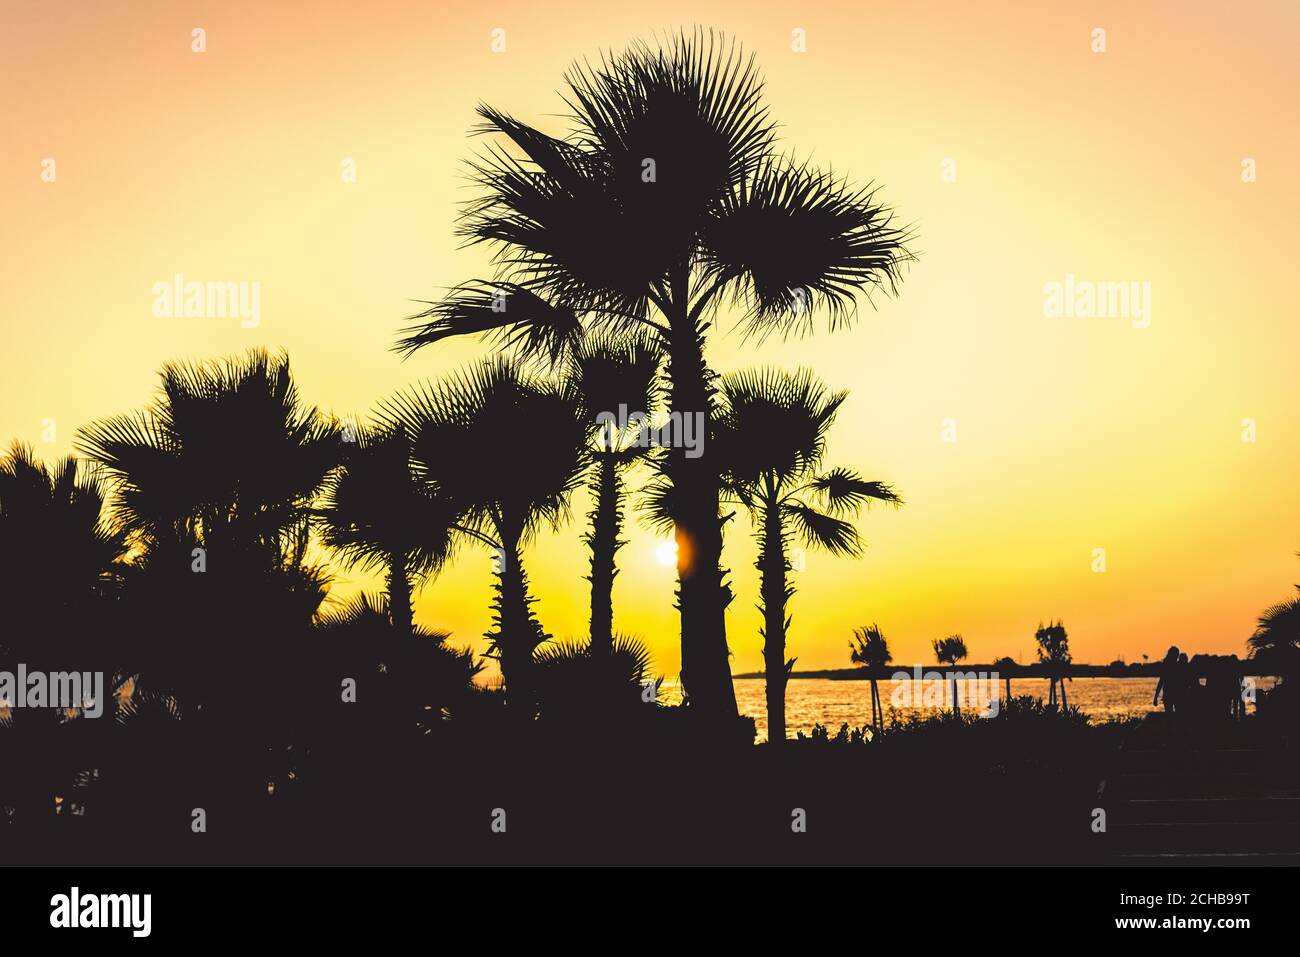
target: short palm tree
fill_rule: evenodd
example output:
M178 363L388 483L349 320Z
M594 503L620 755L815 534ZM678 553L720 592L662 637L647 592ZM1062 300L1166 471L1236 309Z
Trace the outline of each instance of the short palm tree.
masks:
M0 460L0 585L0 593L12 613L28 608L46 619L54 610L77 611L93 603L119 581L127 545L124 533L108 524L104 515L106 485L102 472L78 466L76 459L68 456L50 467L37 460L31 448L16 442ZM36 630L13 627L0 641L7 646L35 636Z
M723 301L736 300L746 309L744 328L757 336L809 331L815 311L825 311L832 329L851 319L858 294L897 286L907 238L872 193L774 150L774 127L762 99L763 85L752 59L712 32L670 37L662 50L638 43L623 53L574 67L566 78L572 127L563 138L552 137L486 105L478 109L486 130L503 138L471 166L483 194L465 208L461 235L496 247L500 272L496 282L468 283L421 315L397 346L407 352L454 335L496 332L527 348L555 352L585 324L647 329L665 358L671 411L710 419L713 405L713 377L705 356L705 341ZM723 719L737 715L723 614L729 598L722 571L721 476L715 458L674 447L664 467L680 494L673 496L682 634L682 678L694 708Z
M653 675L651 655L645 643L634 637L618 633L604 655L592 655L588 645L571 641L552 641L538 648L535 656L538 699L542 718L552 722L569 723L573 729L586 736L617 731L609 722L633 717L648 712L648 705L657 700L659 680Z
M1294 671L1294 664L1290 661L1300 650L1300 585L1296 585L1297 595L1268 607L1260 614L1255 631L1247 641L1251 657L1258 658L1271 658L1285 663L1286 671Z
M548 637L533 612L522 549L544 525L558 525L567 515L569 497L585 472L588 434L576 399L569 390L527 374L517 362L498 356L439 383L419 386L382 403L382 413L389 425L403 429L411 437L414 466L432 494L448 504L460 518L453 536L485 544L494 551L497 581L490 655L499 660L511 706L521 715L531 715L533 655Z
M276 563L302 561L307 545L312 502L339 461L341 431L337 423L301 403L286 357L255 351L243 357L198 364L167 364L162 371L161 397L149 411L99 421L79 431L76 447L104 467L113 484L113 513L134 538L148 545L197 544L213 550L268 556Z
M585 540L590 550L591 613L588 649L594 655L611 655L614 641L612 591L617 572L616 555L625 542L621 537L625 499L625 469L650 451L637 422L659 410L657 381L660 356L646 337L595 332L586 334L569 355L564 370L566 382L580 406L582 418L590 433L590 489L592 504Z
M937 639L932 642L932 648L937 660L940 664L953 665L967 657L968 653L964 640L958 633L941 639ZM955 674L952 679L952 686L954 714L960 713L960 706L957 679Z
M449 634L413 625L404 630L388 607L388 598L361 592L339 606L322 608L313 630L313 640L329 649L326 657L335 656L344 673L359 677L358 700L376 703L392 718L412 729L431 726L473 693L472 681L482 668L469 650L459 650L448 644ZM321 688L336 689L338 679L331 674L331 680L319 682ZM337 703L338 695L331 693L331 703Z
M1259 617L1256 630L1247 641L1253 652L1261 652L1284 648L1291 649L1300 648L1300 595L1275 604L1264 610Z
M883 719L883 709L878 692L877 679L874 670L884 667L890 661L891 655L886 639L875 623L869 626L855 628L853 638L850 644L851 652L850 659L853 663L873 670L870 679L872 714L872 728L878 728Z
M31 448L16 442L0 460L0 601L6 609L6 625L0 632L0 667L11 671L18 662L33 670L92 670L104 673L106 684L102 706L109 715L117 704L117 692L125 679L120 643L104 640L115 597L120 592L128 547L125 534L105 520L106 489L103 474L67 457L50 466L38 461ZM36 735L61 722L61 714L29 715L16 726ZM41 765L44 746L34 743L33 759ZM38 773L32 781L51 779ZM49 749L47 757L53 760L57 752ZM96 727L112 724L112 718Z
M1064 673L1071 661L1067 633L1061 621L1045 625L1040 624L1035 634L1039 662L1049 665L1049 705L1055 705L1057 701L1057 689L1059 684L1061 707L1068 706L1065 687L1066 678Z
M847 557L860 554L862 543L851 519L872 501L901 505L899 494L882 482L865 480L844 467L821 472L827 434L848 393L830 392L809 372L788 373L777 370L756 370L723 376L719 386L721 401L715 454L722 464L724 489L752 516L760 549L756 563L760 575L769 742L785 740L785 690L795 659L786 660L787 605L795 590L790 580L789 546L796 542Z
M266 638L282 639L308 627L326 592L326 576L306 562L313 504L340 457L339 425L300 400L287 359L255 350L245 356L198 364L169 364L163 368L161 395L149 410L95 422L78 432L76 447L104 468L113 496L110 513L131 539L134 552L123 594L134 621L126 630L147 679L193 703L219 704L233 713L238 700L229 693L230 672L269 654ZM256 701L255 682L276 680L268 667L246 672L241 686L249 701ZM255 708L242 708L250 722L256 719Z
M399 634L413 634L413 591L439 569L449 556L455 515L448 503L434 495L413 466L409 437L403 429L360 426L344 445L343 464L328 480L319 514L322 520L324 544L337 550L346 561L365 570L381 569L387 574L388 594L385 608Z

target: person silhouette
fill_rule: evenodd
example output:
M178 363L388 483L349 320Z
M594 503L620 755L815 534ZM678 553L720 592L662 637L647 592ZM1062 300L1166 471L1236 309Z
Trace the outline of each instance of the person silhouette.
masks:
M1171 692L1175 681L1180 652L1177 646L1171 646L1161 664L1160 676L1153 697L1153 707L1160 703L1163 693L1163 705L1166 713L1174 712L1176 693L1171 697Z

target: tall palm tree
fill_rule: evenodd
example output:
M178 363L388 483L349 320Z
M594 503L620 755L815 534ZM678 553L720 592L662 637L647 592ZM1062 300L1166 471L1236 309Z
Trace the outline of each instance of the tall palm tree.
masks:
M851 662L873 670L884 667L890 661L891 655L886 639L875 623L871 625L854 629L854 636L850 644L851 652L850 658ZM870 679L872 714L872 728L878 728L883 718L883 709L878 692L876 675L872 672Z
M517 362L498 356L437 384L425 383L386 401L381 407L388 424L401 428L411 437L413 461L432 493L448 503L460 519L453 536L475 541L494 549L496 577L490 656L499 660L511 704L520 714L531 714L533 654L548 637L533 612L522 549L545 524L556 525L566 518L570 494L580 482L586 462L587 431L572 391L527 374Z
M961 635L955 634L941 639L937 639L932 642L932 648L937 660L940 664L955 665L961 660L967 657L968 653L964 640ZM960 714L960 708L957 679L954 674L952 681L953 702L954 714Z
M623 53L573 67L566 79L572 127L562 138L552 137L486 105L479 108L485 131L505 138L471 165L484 194L466 207L460 231L472 243L488 243L498 251L499 281L466 284L423 314L397 345L405 353L454 335L496 332L528 349L557 351L585 323L648 329L665 358L672 412L703 417L708 435L715 388L704 345L721 303L736 300L745 310L744 329L755 336L810 331L815 310L827 312L832 330L852 318L857 294L897 286L907 237L872 193L774 150L774 125L762 100L763 85L752 58L713 32L671 36L660 50L639 42ZM682 677L694 708L722 718L737 715L723 615L730 596L722 571L721 475L715 458L674 447L665 467L679 493L673 499L682 635Z
M564 372L567 384L580 405L583 421L589 430L591 464L589 486L593 503L585 540L590 550L591 613L588 651L593 655L610 655L614 646L612 592L617 572L616 554L625 542L621 537L625 496L624 470L650 451L638 425L639 417L653 415L659 408L657 381L660 356L646 336L595 332L585 335L569 355Z
M857 556L863 544L850 519L872 501L901 505L899 494L882 482L865 480L844 467L821 472L827 434L848 392L830 392L808 371L755 370L723 376L719 388L721 400L716 457L723 463L723 486L751 514L756 530L763 630L769 741L775 743L785 740L785 690L795 659L786 660L787 605L796 590L790 580L789 546L795 541L839 555Z
M413 591L444 564L450 553L455 516L450 504L434 495L413 465L409 438L402 428L361 427L344 443L343 468L333 473L326 485L321 510L324 543L340 552L345 561L364 569L381 569L387 574L388 594L385 607L398 634L413 635Z
M1062 622L1058 621L1045 626L1040 623L1035 635L1037 646L1038 661L1049 665L1049 705L1055 705L1057 701L1057 688L1059 684L1061 703L1062 708L1068 706L1065 687L1066 678L1064 672L1071 661L1067 634Z

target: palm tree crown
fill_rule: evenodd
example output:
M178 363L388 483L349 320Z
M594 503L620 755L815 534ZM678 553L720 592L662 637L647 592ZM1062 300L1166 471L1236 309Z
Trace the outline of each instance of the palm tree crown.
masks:
M358 428L344 445L344 465L328 480L319 514L323 520L323 543L337 550L346 561L364 569L384 569L389 577L388 604L396 627L410 634L412 590L440 568L450 555L455 516L450 504L434 495L413 467L409 437L401 428Z
M796 541L840 555L857 555L862 543L851 518L872 500L898 505L902 500L887 484L861 479L856 473L842 468L820 473L828 431L848 393L831 393L807 370L792 374L771 369L725 375L720 384L721 406L714 452L723 464L722 486L753 516L760 549L756 565L760 571L770 739L774 743L784 738L784 690L795 659L785 660L787 605L795 590L789 582L789 545Z
M531 710L529 682L534 651L547 637L532 611L521 551L543 525L558 525L567 515L569 496L580 481L586 461L588 432L575 397L567 390L526 373L517 362L497 357L437 384L424 384L384 402L381 413L389 424L409 434L415 469L430 491L461 518L453 530L456 537L470 539L494 548L497 577L496 621L490 654L499 658L513 704Z

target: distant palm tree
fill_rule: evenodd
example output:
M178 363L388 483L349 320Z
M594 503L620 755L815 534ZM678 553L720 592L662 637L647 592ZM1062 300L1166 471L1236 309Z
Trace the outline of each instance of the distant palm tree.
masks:
M955 665L961 660L967 657L968 653L964 640L959 634L932 641L932 648L938 662L942 664ZM957 678L954 676L952 680L954 714L960 713Z
M510 359L494 358L436 384L420 385L381 404L389 425L401 427L410 437L417 470L434 494L461 516L453 535L488 545L493 551L496 577L493 627L489 655L499 660L511 705L518 714L531 715L533 706L532 677L534 652L548 637L533 612L522 549L545 524L556 525L566 517L570 495L581 479L586 463L588 431L572 391L535 378Z
M763 628L769 742L785 740L785 690L795 659L786 660L787 605L795 590L788 577L791 570L788 549L793 542L823 548L835 555L857 556L863 544L850 519L872 501L901 505L897 492L881 482L865 480L843 467L820 473L827 434L848 392L829 392L809 371L756 370L723 376L719 388L721 402L714 455L722 462L724 491L752 515L759 547L760 599Z
M611 655L614 646L612 591L617 572L616 554L625 542L621 537L625 492L623 473L629 465L652 451L642 440L641 417L653 415L659 409L659 353L645 335L629 335L594 332L584 336L568 356L564 371L566 382L580 406L583 421L590 432L590 488L592 503L585 540L590 550L591 613L588 650L594 655Z
M706 434L713 404L712 374L705 358L705 340L721 303L737 297L748 309L745 328L757 336L811 330L813 310L824 306L831 328L846 324L859 293L896 286L907 238L870 190L853 188L831 174L774 152L774 126L762 101L762 83L751 59L713 33L673 36L661 51L640 43L619 55L576 66L566 78L574 127L566 138L556 139L485 105L478 109L486 128L509 141L479 157L472 169L485 194L467 206L460 231L472 242L492 243L499 251L500 281L465 284L425 313L397 345L405 353L454 335L497 332L524 348L558 354L584 323L647 328L666 359L672 411L704 418ZM737 715L723 615L731 596L722 572L721 477L714 457L673 447L664 467L678 494L673 497L682 635L682 678L693 707L723 718Z
M319 514L322 519L324 544L338 550L346 562L364 569L383 569L387 574L388 598L385 606L399 634L413 634L413 591L444 564L450 553L455 514L449 503L434 495L413 466L409 437L402 428L356 428L344 443L344 467L333 474L327 484Z
M853 638L850 644L851 652L850 660L854 663L872 669L877 669L886 666L892 657L887 643L877 624L855 628ZM876 676L873 672L870 677L872 713L872 728L878 728L883 719L883 708L879 697Z
M1071 661L1067 633L1061 621L1045 625L1040 624L1035 636L1039 661L1049 665L1049 705L1055 705L1057 701L1057 687L1060 687L1061 707L1068 707L1065 685L1066 678L1065 671Z
M1011 691L1012 687L1011 682L1011 671L1019 666L1011 656L1005 656L996 660L993 664L996 668L1004 673L1005 697L1009 702L1012 696Z

